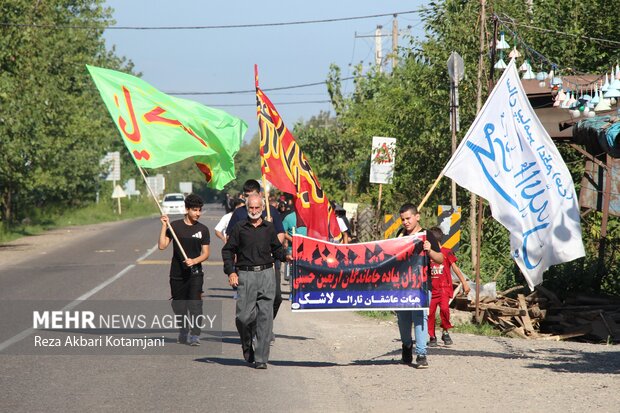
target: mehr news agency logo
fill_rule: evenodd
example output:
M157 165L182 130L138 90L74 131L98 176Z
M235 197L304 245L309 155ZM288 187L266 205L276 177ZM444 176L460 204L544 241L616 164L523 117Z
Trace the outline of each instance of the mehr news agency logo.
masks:
M217 315L200 314L195 316L170 314L160 315L154 314L149 317L145 314L96 314L92 311L53 311L47 310L41 311L33 310L33 330L71 330L125 330L162 329L177 330L182 327L189 329L197 327L202 330L213 329ZM69 335L64 338L45 338L40 335L34 335L34 347L131 347L145 349L152 347L164 347L165 343L164 335L157 338L149 337L120 337L112 335L100 335L96 337L85 337L81 335Z

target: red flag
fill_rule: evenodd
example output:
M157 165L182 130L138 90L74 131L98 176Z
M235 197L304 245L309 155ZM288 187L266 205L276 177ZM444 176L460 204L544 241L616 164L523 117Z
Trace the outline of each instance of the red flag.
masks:
M255 65L255 76L257 107L257 114L261 138L260 142L261 168L263 176L282 192L294 195L296 210L306 225L308 236L325 240L336 237L341 233L333 210L307 160L293 136L284 124L280 116L272 103L258 86L257 69Z

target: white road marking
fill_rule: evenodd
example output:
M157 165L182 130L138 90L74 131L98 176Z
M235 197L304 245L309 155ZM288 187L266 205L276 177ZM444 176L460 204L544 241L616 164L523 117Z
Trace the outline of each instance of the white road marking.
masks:
M60 311L66 311L70 310L79 304L112 283L119 279L136 266L136 264L131 264L112 277L90 290L62 308ZM36 331L32 328L29 328L0 343L0 352L14 344L22 340ZM143 260L153 253L158 248L156 244L135 261L139 262Z

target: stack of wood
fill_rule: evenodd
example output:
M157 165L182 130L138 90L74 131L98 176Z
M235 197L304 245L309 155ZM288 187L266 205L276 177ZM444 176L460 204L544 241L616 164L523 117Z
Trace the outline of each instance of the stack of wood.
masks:
M541 286L536 287L535 291L527 295L520 292L525 290L525 286L517 286L505 291L497 292L497 299L483 298L480 303L481 319L491 324L508 336L530 339L561 340L576 338L583 340L597 342L620 342L620 298L579 295L563 303L554 293ZM475 311L475 304L465 300L468 310ZM457 298L456 306L460 306Z

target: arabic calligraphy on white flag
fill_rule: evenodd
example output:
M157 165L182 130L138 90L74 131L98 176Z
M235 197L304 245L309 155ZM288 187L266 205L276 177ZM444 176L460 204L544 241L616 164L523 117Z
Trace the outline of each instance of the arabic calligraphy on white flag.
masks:
M457 184L486 199L490 204L493 217L510 231L511 254L525 277L531 290L543 281L543 272L553 265L577 259L585 255L581 233L579 209L572 178L556 147L534 112L524 91L513 58L453 156L444 168L445 175L453 179Z

